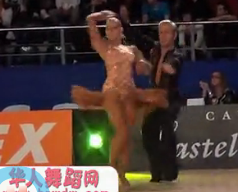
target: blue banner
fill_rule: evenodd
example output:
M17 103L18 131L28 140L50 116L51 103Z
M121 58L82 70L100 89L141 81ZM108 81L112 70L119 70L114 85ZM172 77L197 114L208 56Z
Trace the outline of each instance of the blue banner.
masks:
M105 79L105 69L103 63L92 63L90 64L80 64L72 66L34 66L29 67L25 66L21 67L5 68L0 69L0 111L9 106L19 104L30 105L31 110L48 109L52 109L52 107L60 103L71 103L70 94L70 89L72 85L79 85L87 87L94 90L100 90ZM225 61L221 62L206 62L184 63L180 83L180 89L182 94L186 97L199 97L201 92L198 83L201 80L208 81L212 72L215 71L223 71L227 76L230 84L232 88L238 88L237 72L238 70L238 62ZM149 87L149 77L140 76L139 77L135 77L137 86L144 88Z

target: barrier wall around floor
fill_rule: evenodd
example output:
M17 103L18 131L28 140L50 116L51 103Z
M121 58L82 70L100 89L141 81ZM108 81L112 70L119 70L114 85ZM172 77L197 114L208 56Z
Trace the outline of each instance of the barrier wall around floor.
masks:
M177 158L182 169L215 169L238 168L238 124L237 120L238 114L238 105L226 105L222 106L185 107L181 111L178 119L175 123L175 131L178 139L177 150ZM133 140L135 148L132 152L131 159L131 170L138 170L143 171L148 170L148 163L142 145L141 136L139 131L141 122L139 122L133 131Z
M40 111L22 112L0 113L0 165L3 166L46 166L50 165L59 166L66 166L72 164L72 112L71 110L63 111Z
M70 94L70 89L72 85L81 85L93 90L100 90L105 79L105 69L103 63L97 63L86 64L82 64L71 66L44 66L26 67L28 66L21 67L5 68L0 70L0 112L10 106L23 105L25 106L20 106L26 110L42 110L51 109L58 105L54 108L59 108L58 104L71 103ZM198 84L200 80L208 81L210 76L213 71L223 71L227 76L231 88L238 89L238 82L237 77L238 65L238 61L229 61L211 62L205 61L207 62L194 62L196 63L185 62L183 68L180 80L180 90L183 96L187 97L200 97L201 91ZM137 86L140 87L145 88L149 86L149 77L139 76L141 77L135 77ZM11 111L15 107L11 107L6 110Z
M217 169L238 168L238 129L237 125L238 109L238 105L225 105L223 106L188 107L183 108L178 119L175 123L174 129L178 138L177 151L177 155L179 163L182 169ZM92 112L86 111L78 111L78 115L74 117L81 123L77 124L82 128L81 131L85 134L89 131L103 134L107 133L107 136L102 136L108 144L108 137L111 138L113 131L113 129L107 119L106 112L97 110ZM132 144L130 155L130 171L148 171L149 169L146 153L143 148L141 135L142 113L138 113L137 122L135 126L130 128ZM93 151L95 150L87 150L88 158L84 153L80 154L82 151L78 150L76 155L77 157L75 163L79 165L86 162L93 162L100 165L100 164L107 163L108 157L105 156L105 153L99 153L94 156ZM80 146L81 140L76 138L74 141L75 147ZM104 146L103 151L107 151L106 155L108 155L108 146ZM80 156L84 155L83 162L80 162ZM101 159L101 162L96 162L95 159ZM102 118L105 121L101 122Z
M0 165L71 165L72 163L76 165L106 165L109 160L109 155L110 141L115 131L108 120L107 115L104 110L76 110L72 113L71 111L42 111L22 112L0 113L0 142L2 143L0 154ZM238 105L223 105L221 106L189 107L183 108L177 121L174 128L178 138L177 151L178 160L182 169L215 169L238 168L238 129L237 125L238 113ZM146 154L142 146L141 132L142 114L138 113L138 120L135 126L130 128L132 145L130 155L129 171L148 171L148 163Z

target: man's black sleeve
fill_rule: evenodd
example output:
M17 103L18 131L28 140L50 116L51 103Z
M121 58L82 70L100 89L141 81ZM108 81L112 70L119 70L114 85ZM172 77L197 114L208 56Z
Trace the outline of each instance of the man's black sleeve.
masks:
M183 59L181 58L183 58L182 54L178 53L177 54L176 52L172 54L168 56L168 57L165 62L167 64L171 65L172 67L175 71L176 74L179 70L180 71L182 65Z

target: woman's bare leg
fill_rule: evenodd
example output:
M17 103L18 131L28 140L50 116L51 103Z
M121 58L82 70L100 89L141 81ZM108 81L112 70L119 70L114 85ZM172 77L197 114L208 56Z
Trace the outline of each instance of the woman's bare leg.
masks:
M104 93L104 107L107 111L109 116L109 118L113 125L116 131L116 132L112 140L111 147L111 151L110 160L111 166L112 166L117 169L120 179L124 184L125 178L124 176L118 167L118 163L119 163L122 152L124 149L125 144L127 143L128 137L128 129L126 121L126 116L125 116L123 103L121 101L120 96L117 91L111 90Z
M129 134L130 136L130 132L129 129L128 130L127 135L128 133L127 142L125 142L123 148L120 158L119 165L118 167L123 181L122 182L127 185L130 185L128 180L126 178L126 172L128 167L129 161L129 154L131 142L129 141L131 140ZM132 95L123 100L124 107L126 116L127 127L130 128L132 126L135 124L135 120L136 108L135 101Z
M128 167L129 161L129 151L130 147L128 146L128 142L127 142L124 147L121 153L121 154L120 158L118 162L118 170L120 179L122 183L123 184L129 186L130 186L130 184L126 177L126 172Z

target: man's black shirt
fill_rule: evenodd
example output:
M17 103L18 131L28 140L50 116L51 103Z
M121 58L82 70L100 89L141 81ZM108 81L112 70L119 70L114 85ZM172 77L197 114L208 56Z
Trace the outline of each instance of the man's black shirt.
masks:
M175 70L175 74L169 74L162 71L160 79L159 84L156 83L156 76L160 58L161 56L161 50L159 44L156 45L155 45L151 52L151 56L150 60L152 65L151 80L152 87L164 89L168 91L168 96L169 101L173 101L171 100L176 99L181 96L179 96L179 88L178 90L179 84L179 77L181 72L182 62L182 58L183 58L182 54L177 51L179 50L173 49L167 52L162 63L159 64L167 63L165 64L170 64L174 69Z

